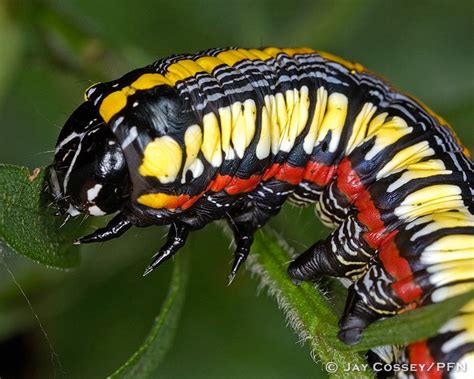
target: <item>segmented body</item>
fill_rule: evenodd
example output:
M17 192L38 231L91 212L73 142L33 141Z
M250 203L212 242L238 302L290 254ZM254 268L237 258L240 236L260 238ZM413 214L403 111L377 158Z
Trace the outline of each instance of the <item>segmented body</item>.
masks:
M317 243L290 267L290 276L301 279L313 279L325 275L349 278L354 283L352 290L371 315L362 322L362 328L375 318L394 314L448 298L474 288L474 183L473 164L445 121L414 99L401 93L361 66L311 49L268 49L263 50L215 49L192 55L173 56L132 72L117 81L95 85L86 92L86 100L93 104L119 141L126 158L133 188L128 208L135 224L145 225L176 220L197 229L216 219L226 218L233 224L254 231L277 213L287 198L300 205L315 203L317 213L323 222L336 230L326 240ZM431 339L411 344L397 353L395 359L417 363L446 362L474 362L474 304L472 300ZM180 125L164 130L156 116L154 98L168 92L178 96ZM433 377L450 374L441 370L429 372ZM346 328L358 324L346 318ZM349 344L358 339L342 335ZM170 106L169 117L175 119L174 110Z

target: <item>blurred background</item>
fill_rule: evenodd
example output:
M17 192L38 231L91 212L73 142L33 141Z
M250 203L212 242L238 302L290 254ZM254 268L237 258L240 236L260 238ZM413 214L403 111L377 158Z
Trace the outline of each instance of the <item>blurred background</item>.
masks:
M50 163L57 136L65 120L82 99L83 90L96 81L111 80L130 70L172 53L191 52L211 47L235 45L244 47L279 46L307 46L330 52L360 63L387 78L399 88L419 98L451 123L461 139L471 150L474 146L474 64L473 1L318 1L245 0L237 1L202 0L198 1L118 1L74 0L54 1L0 0L0 162L36 167ZM3 259L15 278L0 264L0 375L1 379L41 377L100 378L112 373L134 352L144 339L167 291L172 267L171 261L146 278L141 278L144 268L163 241L166 230L158 227L131 231L118 240L82 248L82 263L77 269L66 272L45 268L18 256L8 256ZM194 235L181 253L192 256L192 267L185 304L174 344L157 374L163 378L325 378L319 367L286 323L274 300L258 289L258 281L243 270L231 286L227 287L226 278L230 268L231 250L219 227L212 225ZM299 252L327 233L309 209L300 210L288 207L272 222ZM56 357L60 364L52 363L51 350Z

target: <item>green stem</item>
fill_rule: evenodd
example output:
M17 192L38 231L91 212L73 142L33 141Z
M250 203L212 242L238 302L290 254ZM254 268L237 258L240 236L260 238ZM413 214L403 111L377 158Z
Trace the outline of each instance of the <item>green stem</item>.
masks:
M292 258L288 247L279 242L275 232L269 234L267 229L256 236L249 262L250 270L259 277L263 285L269 289L269 293L276 298L279 305L284 311L291 327L297 332L301 339L309 344L313 354L319 358L331 376L337 378L373 378L372 371L350 372L345 372L344 368L350 366L365 367L366 363L363 355L348 350L337 338L338 325L338 316L323 294L315 287L307 283L303 283L298 286L294 285L289 278L286 271L288 264ZM338 370L331 370L336 366Z

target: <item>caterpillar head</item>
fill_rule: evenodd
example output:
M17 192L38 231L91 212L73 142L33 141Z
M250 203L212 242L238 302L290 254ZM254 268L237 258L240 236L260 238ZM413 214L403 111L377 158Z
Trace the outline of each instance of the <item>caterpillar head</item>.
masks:
M97 216L113 213L121 209L129 195L130 183L128 171L124 155L121 148L111 130L107 127L89 102L85 102L77 108L64 125L58 138L55 151L54 162L48 169L48 181L50 190L60 214L71 216L75 216L81 213Z

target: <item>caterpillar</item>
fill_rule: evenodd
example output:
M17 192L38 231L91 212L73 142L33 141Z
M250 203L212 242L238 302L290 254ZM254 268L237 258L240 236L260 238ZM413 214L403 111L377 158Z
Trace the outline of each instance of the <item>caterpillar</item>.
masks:
M359 64L308 48L222 49L216 48L193 54L174 55L133 71L116 80L94 85L85 91L85 100L68 119L58 137L54 160L48 171L48 184L59 212L67 218L83 213L95 216L117 213L106 226L76 240L77 244L110 240L123 234L133 226L170 225L167 240L145 271L145 276L183 247L190 232L223 218L233 231L236 245L229 281L233 279L249 253L255 231L276 215L287 200L301 206L312 204L323 223L334 230L327 239L318 241L289 265L288 272L293 281L316 280L326 275L350 280L347 304L340 320L339 339L350 345L359 342L363 329L376 320L444 300L474 288L474 250L473 161L446 122L417 100L400 92ZM456 372L441 368L397 372L399 376L426 378L473 376L474 370L474 301L470 301L433 337L404 346L374 349L383 360L431 366L435 363L467 363L469 371Z

